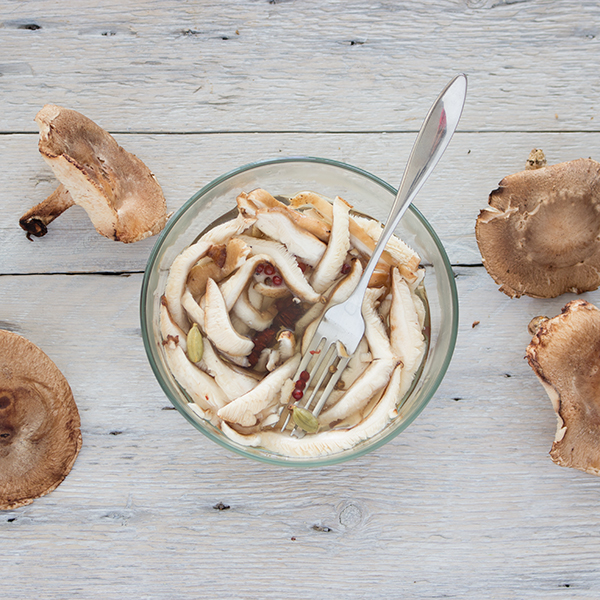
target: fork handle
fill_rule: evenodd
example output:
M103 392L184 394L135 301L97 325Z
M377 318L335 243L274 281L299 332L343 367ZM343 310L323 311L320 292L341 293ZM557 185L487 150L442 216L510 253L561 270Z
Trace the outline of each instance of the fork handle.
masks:
M404 213L437 164L448 145L455 131L461 116L466 96L467 80L465 74L459 74L446 86L432 106L423 123L414 144L388 218L382 232L357 286L351 297L355 300L354 305L360 307L370 279L384 249Z

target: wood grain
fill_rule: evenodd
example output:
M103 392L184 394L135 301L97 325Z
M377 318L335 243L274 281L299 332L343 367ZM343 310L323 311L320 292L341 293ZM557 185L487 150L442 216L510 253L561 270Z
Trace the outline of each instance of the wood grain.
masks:
M152 170L163 187L169 211L175 211L193 194L221 174L253 161L288 156L319 156L354 164L397 186L415 137L412 133L397 134L284 134L158 135L116 135L117 139L124 148L140 157ZM37 136L16 134L0 138L0 156L9 173L3 191L5 209L0 215L0 273L85 272L133 272L143 270L156 238L128 245L111 241L97 234L83 209L74 206L50 225L47 236L29 241L17 223L22 214L53 191L58 183L37 151ZM528 133L491 134L458 133L454 138L446 154L414 202L436 230L454 264L481 264L474 234L475 219L482 208L486 207L489 194L504 176L523 169L531 148L543 148L550 163L590 156L600 159L600 137L594 133Z
M600 520L597 509L600 478L554 465L548 455L557 423L550 402L524 359L528 321L537 314L556 315L572 295L550 300L508 299L483 269L474 236L475 218L502 177L521 169L532 147L543 148L550 163L600 154L597 71L600 55L600 5L594 1L445 0L422 2L247 0L114 2L5 1L0 7L0 199L0 327L24 335L50 355L71 384L82 418L83 448L70 475L54 492L19 510L0 512L0 590L6 600L122 599L363 599L367 598L558 599L599 598ZM469 76L469 95L459 132L415 203L440 235L454 266L461 310L457 348L446 378L424 412L407 430L383 448L346 464L311 470L276 468L236 456L206 439L173 410L151 372L142 344L138 308L142 272L156 238L126 246L98 236L82 209L72 208L51 225L46 237L29 242L18 226L19 216L54 190L56 180L37 152L36 112L48 101L79 110L105 128L156 172L172 212L216 176L257 159L296 155L322 156L354 164L396 185L422 119L443 85L459 70ZM600 291L582 295L598 305Z
M151 375L140 338L137 309L140 274L125 277L45 275L4 277L0 293L0 321L40 345L68 377L81 413L84 445L72 472L56 491L25 508L0 514L3 548L0 575L11 583L12 598L29 598L44 580L43 598L65 598L83 592L87 598L114 597L135 590L137 597L266 598L297 597L365 598L393 596L404 588L416 599L441 595L474 598L496 591L499 598L567 597L564 585L584 598L598 583L593 573L600 523L595 509L599 478L553 465L548 456L556 422L550 403L524 359L528 318L538 313L556 314L565 300L510 300L497 291L482 267L456 269L462 315L457 350L446 380L417 422L387 446L351 463L314 470L275 468L238 457L202 437L169 404ZM298 569L315 575L298 579ZM598 301L598 292L585 297Z
M445 0L438 2L383 2L350 0L329 2L249 1L242 5L234 0L216 3L169 0L128 3L126 8L117 2L60 4L46 0L34 0L22 5L10 2L0 7L0 40L6 51L0 67L7 103L0 117L0 131L36 131L32 116L48 101L81 111L110 131L376 131L418 129L422 106L427 106L453 74L463 71L470 77L469 106L460 127L464 130L535 131L598 131L598 102L590 82L595 80L599 51L600 6L594 1L581 2Z

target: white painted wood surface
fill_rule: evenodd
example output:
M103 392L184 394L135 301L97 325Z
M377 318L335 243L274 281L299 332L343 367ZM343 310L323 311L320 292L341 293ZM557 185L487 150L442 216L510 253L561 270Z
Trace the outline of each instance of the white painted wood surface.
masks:
M551 405L523 357L528 340L526 325L534 314L555 315L571 296L545 301L504 297L483 269L473 234L475 218L501 177L520 169L531 148L543 147L551 163L600 154L597 71L600 60L600 7L597 2L480 0L424 2L208 1L56 2L5 0L0 7L0 196L0 325L32 339L56 362L72 386L82 419L83 448L70 475L55 491L28 506L0 514L0 591L3 599L132 598L145 599L424 598L600 598L600 478L553 465L548 455L556 424ZM17 224L20 215L51 192L56 182L37 151L37 131L32 119L46 101L80 110L109 130L156 173L172 211L215 176L252 160L287 155L325 156L354 164L396 184L423 115L439 90L457 70L469 74L469 98L459 132L416 204L437 230L455 267L462 312L457 350L445 381L420 418L390 444L353 462L315 470L277 469L233 455L201 436L171 407L154 379L143 350L138 315L141 275L154 239L126 247L99 237L80 208L71 209L51 226L47 237L29 242ZM583 295L598 305L600 291Z

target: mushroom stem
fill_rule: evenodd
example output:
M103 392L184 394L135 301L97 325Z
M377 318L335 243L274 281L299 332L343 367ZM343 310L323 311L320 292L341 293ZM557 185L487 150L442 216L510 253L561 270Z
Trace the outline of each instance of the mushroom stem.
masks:
M529 322L528 327L528 331L532 337L536 335L540 329L543 324L544 323L549 320L547 316L536 316Z
M31 241L31 235L38 237L44 236L47 232L47 226L55 219L75 203L68 191L63 184L60 184L52 194L43 201L32 208L23 215L19 221L20 227L27 232L27 238Z
M533 170L541 168L547 166L547 161L544 152L540 149L533 149L530 154L526 162L525 169L528 170Z

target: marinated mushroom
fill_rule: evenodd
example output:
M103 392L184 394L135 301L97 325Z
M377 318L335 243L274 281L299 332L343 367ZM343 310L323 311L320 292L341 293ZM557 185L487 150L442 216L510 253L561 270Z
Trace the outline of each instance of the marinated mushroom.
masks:
M542 298L556 297L566 292L578 293L597 289L600 283L600 163L589 159L580 159L549 166L525 170L504 178L489 197L489 208L481 211L476 222L476 235L484 266L503 292L511 297L528 296Z
M61 483L71 470L82 444L79 414L69 384L56 366L42 350L21 336L5 330L0 330L0 510L12 509L29 504L35 499L52 491Z
M552 460L557 464L577 469L600 476L600 309L581 299L569 302L563 309L562 314L550 319L537 317L532 320L530 328L533 332L533 338L527 349L526 357L550 398L558 419L555 439L550 452Z
M177 382L188 393L190 409L242 445L258 445L288 455L315 455L341 451L380 431L398 412L398 406L409 389L426 352L423 321L424 305L421 299L423 273L418 255L399 239L393 238L381 263L381 277L372 277L363 304L365 335L340 380L330 394L318 419L312 413L312 426L303 425L307 440L288 443L296 418L298 405L324 386L336 366L316 366L318 350L304 373L296 374L303 350L327 307L347 299L356 286L381 230L381 224L362 216L360 225L351 217L352 207L340 197L333 200L308 192L294 197L287 206L262 188L237 196L238 214L212 228L175 258L170 268L161 305L161 334L167 362ZM188 331L193 322L199 324L193 335L204 334L202 360L192 360ZM236 247L233 267L222 272ZM292 420L285 419L289 410L295 415Z
M61 184L48 198L24 214L19 223L28 234L39 237L47 234L47 225L73 204L77 204L84 208L98 232L107 238L127 243L134 242L155 234L162 230L167 220L166 202L160 186L154 176L142 161L119 146L111 135L85 116L75 111L49 104L39 111L35 118L40 128L39 150Z

